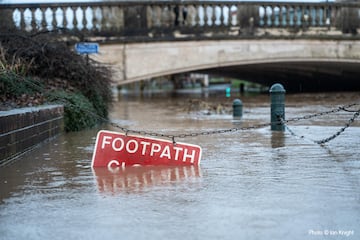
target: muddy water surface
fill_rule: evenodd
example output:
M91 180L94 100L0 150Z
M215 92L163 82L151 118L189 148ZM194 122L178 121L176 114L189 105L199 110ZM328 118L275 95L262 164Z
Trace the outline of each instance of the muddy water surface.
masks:
M273 132L267 127L230 133L191 137L175 140L200 145L204 151L200 167L149 167L133 168L112 172L102 169L91 169L90 164L96 134L99 129L118 130L108 124L93 130L64 134L24 155L11 165L0 169L0 239L186 239L360 239L360 124L358 120L342 134L324 146L320 146L312 141L328 137L337 132L355 113L342 111L332 114L289 123L289 128L297 134ZM121 96L115 104L111 114L111 120L126 128L171 134L199 132L211 130L251 126L269 122L270 117L269 99L268 95L241 96L244 106L244 118L235 122L230 113L206 115L202 110L189 111L189 99L200 99L212 105L231 106L232 98L219 97L183 96L176 97L147 95L141 97ZM360 93L331 93L325 94L299 94L286 96L286 118L291 118L331 110L343 105L360 101Z

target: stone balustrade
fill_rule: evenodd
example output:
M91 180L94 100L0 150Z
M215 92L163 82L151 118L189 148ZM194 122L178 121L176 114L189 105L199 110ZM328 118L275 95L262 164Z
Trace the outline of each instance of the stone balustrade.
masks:
M190 35L197 36L211 33L211 36L247 36L256 34L256 29L284 29L286 33L295 31L322 28L326 30L339 30L344 33L350 32L355 33L358 26L360 3L356 2L350 3L330 3L324 2L320 3L288 2L262 2L258 1L250 2L222 1L123 1L119 2L109 1L99 2L79 2L36 4L0 4L0 15L7 16L6 26L33 32L45 30L68 29L82 33L86 36L120 37L168 37L175 32L188 36Z

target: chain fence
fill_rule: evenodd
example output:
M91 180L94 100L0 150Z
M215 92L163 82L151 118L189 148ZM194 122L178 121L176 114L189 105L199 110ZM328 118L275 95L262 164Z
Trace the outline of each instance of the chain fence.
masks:
M271 126L271 122L259 124L254 125L245 127L237 127L225 129L212 130L208 131L202 131L186 133L176 134L170 134L140 130L136 130L124 127L108 119L96 116L105 122L127 134L133 134L150 136L155 137L167 138L171 139L176 144L175 138L185 138L192 137L213 135L220 134L232 133L240 131L245 131L267 127ZM314 118L328 115L343 111L348 112L354 112L353 116L346 122L346 124L335 133L329 137L321 140L317 140L312 142L319 144L324 144L336 138L348 128L356 119L360 114L360 109L354 111L349 109L349 108L360 105L360 103L354 103L343 106L327 111L307 115L300 117L291 118L286 120L280 118L276 124L283 124L288 132L289 131L291 135L303 138L305 137L297 135L288 125L288 123L293 122L297 122L302 120L306 120Z
M347 109L354 106L358 105L360 104L351 104L346 106L345 106L334 109L330 111L319 113L311 115L307 115L301 118L295 118L288 120L284 120L283 118L279 118L280 124L283 124L288 132L295 137L304 138L304 136L302 135L297 134L286 124L289 122L297 121L305 119L309 119L312 118L326 115L339 112L342 111L348 112L352 112L354 113L352 117L345 123L345 125L332 135L326 138L319 140L310 140L316 143L322 145L328 142L329 142L337 137L342 133L349 127L353 124L356 119L360 114L360 109L355 111Z
M175 138L185 138L192 137L213 135L220 134L232 133L240 131L247 131L271 126L271 122L259 124L254 125L245 127L237 127L225 129L212 130L208 131L202 131L186 133L176 134L169 134L142 130L138 130L127 128L116 123L97 114L90 110L83 107L80 107L72 103L65 99L57 99L57 103L76 108L91 115L105 123L109 124L114 127L122 131L126 134L130 133L135 134L156 137L166 138L171 139L176 144ZM360 103L353 103L346 105L326 111L313 114L303 115L305 116L291 118L286 120L280 117L279 117L277 122L272 122L276 124L284 125L285 129L292 135L301 138L305 137L295 133L288 125L288 123L296 122L329 115L343 111L345 112L354 113L352 117L339 130L329 137L319 140L310 140L313 142L322 145L329 142L337 137L343 133L346 129L350 127L359 116L360 114L360 108L356 110L349 110L356 106L360 106ZM25 79L23 80L26 81L36 89L41 90L43 89L36 84Z

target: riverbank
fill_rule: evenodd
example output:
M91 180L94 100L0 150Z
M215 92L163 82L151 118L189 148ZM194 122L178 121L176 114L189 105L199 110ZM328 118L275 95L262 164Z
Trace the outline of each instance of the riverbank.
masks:
M0 111L0 166L10 164L12 159L28 151L37 145L55 136L63 131L64 126L63 121L64 107L61 105L42 105L44 106L21 108L19 108L7 111Z
M61 39L56 32L46 31L31 34L27 32L22 32L15 29L1 29L0 34L0 110L8 110L14 108L31 107L46 104L60 104L64 105L65 131L76 131L92 127L108 117L108 112L112 101L111 88L111 70L105 66L73 50L74 43L82 41L78 36L71 32L65 32Z

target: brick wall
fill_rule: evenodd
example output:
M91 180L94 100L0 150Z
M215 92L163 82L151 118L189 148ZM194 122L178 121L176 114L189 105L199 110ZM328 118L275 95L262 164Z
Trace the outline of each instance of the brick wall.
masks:
M63 106L59 105L47 105L49 106L34 107L15 109L8 111L0 111L0 166L9 163L11 159L28 150L40 143L54 136L63 131Z

